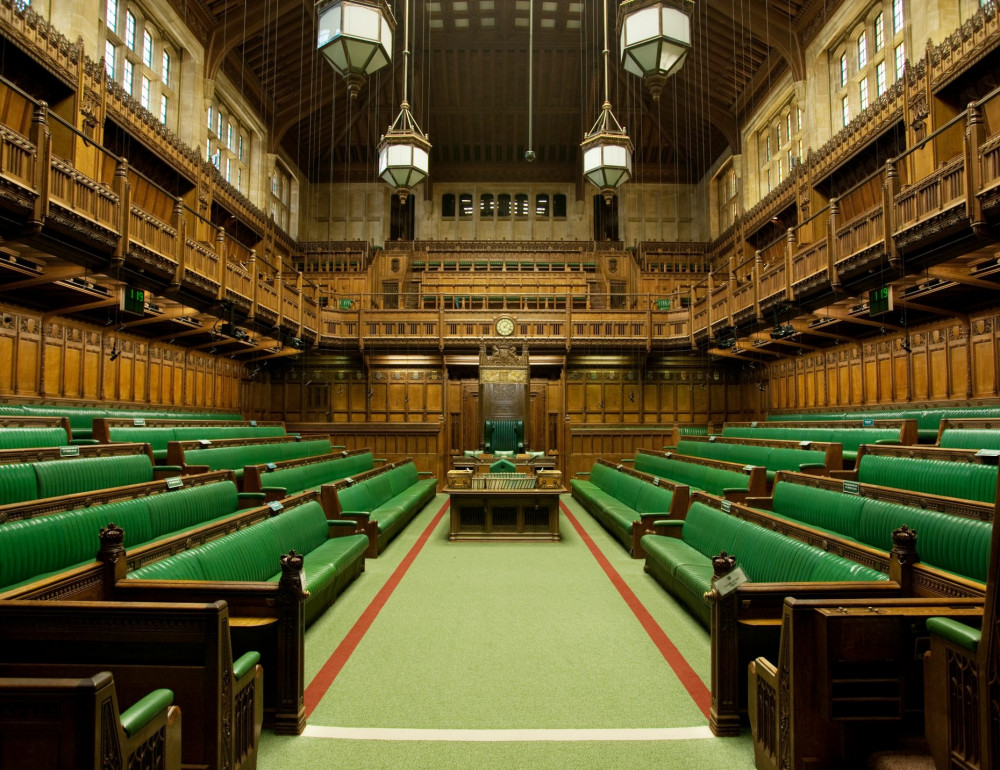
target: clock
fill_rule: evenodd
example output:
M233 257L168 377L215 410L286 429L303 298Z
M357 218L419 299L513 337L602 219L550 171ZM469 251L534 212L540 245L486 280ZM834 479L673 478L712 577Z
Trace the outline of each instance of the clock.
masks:
M501 336L510 336L514 331L515 325L513 319L506 317L501 317L496 321L495 326L496 333Z

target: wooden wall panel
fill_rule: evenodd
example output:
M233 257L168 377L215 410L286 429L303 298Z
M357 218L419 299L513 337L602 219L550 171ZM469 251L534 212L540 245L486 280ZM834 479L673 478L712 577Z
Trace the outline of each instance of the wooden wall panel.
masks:
M38 313L13 306L0 305L0 352L15 364L0 373L0 397L55 400L77 403L119 402L136 405L190 407L233 410L240 409L240 382L243 375L243 365L227 358L219 358L173 346L156 344L139 337L119 335L105 328L55 316L43 318ZM113 349L119 351L116 360L110 360Z
M995 308L974 315L969 319L945 319L909 329L907 333L878 336L860 343L848 343L820 353L772 363L767 368L769 383L768 408L777 411L816 410L910 403L966 403L974 399L996 399L1000 394L1000 339L997 332L1000 316ZM825 372L821 377L810 376L811 372ZM908 337L908 351L903 344Z

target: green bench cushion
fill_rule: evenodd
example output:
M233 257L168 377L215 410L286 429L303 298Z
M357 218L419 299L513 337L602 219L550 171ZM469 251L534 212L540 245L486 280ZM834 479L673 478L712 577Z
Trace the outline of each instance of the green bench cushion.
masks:
M118 486L150 482L153 478L153 468L147 454L99 457L86 457L69 460L42 462L32 464L36 475L38 499Z
M1000 449L1000 430L982 429L947 429L941 434L940 446L950 448L973 449Z
M11 427L7 428L0 428L0 450L63 446L69 444L69 437L64 429L57 427Z
M266 489L286 489L288 494L315 489L323 485L372 469L374 465L373 456L368 452L360 454L261 473L261 484Z
M330 453L332 447L327 439L269 444L254 444L238 446L209 447L202 449L192 449L185 452L184 459L186 465L206 465L211 470L231 469L235 471L238 478L242 478L243 470L245 466L300 458Z
M929 459L871 455L863 455L858 468L859 482L978 501L994 502L997 483L997 466Z
M393 537L420 509L436 492L436 479L420 479L414 463L409 462L337 490L341 511L345 513L369 513L369 520L378 524L380 546Z
M30 463L19 463L0 466L0 505L33 500L38 497L38 488L34 465Z

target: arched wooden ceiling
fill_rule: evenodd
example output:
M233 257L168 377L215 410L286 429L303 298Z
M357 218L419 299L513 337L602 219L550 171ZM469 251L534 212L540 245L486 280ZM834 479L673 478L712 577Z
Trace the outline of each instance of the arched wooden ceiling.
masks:
M533 165L522 159L528 143L529 0L409 0L413 45L410 99L414 114L433 144L431 178L436 181L577 181L580 176L579 143L597 116L602 101L600 0L534 0ZM612 55L610 93L614 111L636 145L636 177L651 181L697 182L727 147L739 152L739 125L784 73L804 78L803 50L817 23L834 11L842 0L700 0L692 4L692 51L680 72L668 82L659 101L654 101L640 81L622 70L617 61L616 0L607 1ZM263 116L275 140L314 181L374 180L377 141L399 111L402 77L403 0L390 0L398 22L394 64L370 79L354 102L348 97L344 82L316 50L316 12L313 0L172 0L186 14L196 2L207 34L205 77L212 79L222 69Z

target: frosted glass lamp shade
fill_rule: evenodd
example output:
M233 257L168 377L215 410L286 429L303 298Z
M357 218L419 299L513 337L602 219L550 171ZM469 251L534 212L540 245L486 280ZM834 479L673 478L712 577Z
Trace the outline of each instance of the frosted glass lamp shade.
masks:
M346 78L351 95L355 96L366 78L391 63L395 20L384 0L337 0L319 13L317 46L337 72Z

